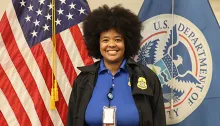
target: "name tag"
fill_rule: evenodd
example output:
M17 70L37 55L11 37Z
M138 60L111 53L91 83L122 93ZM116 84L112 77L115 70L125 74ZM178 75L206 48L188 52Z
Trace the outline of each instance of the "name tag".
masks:
M110 107L104 106L103 109L103 126L116 126L116 107Z

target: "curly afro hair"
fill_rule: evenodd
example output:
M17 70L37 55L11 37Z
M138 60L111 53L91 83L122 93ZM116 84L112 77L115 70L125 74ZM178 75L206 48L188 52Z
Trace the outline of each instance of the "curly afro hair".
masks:
M96 9L89 13L83 23L83 27L84 37L88 51L88 54L93 57L99 59L97 58L102 58L102 56L100 52L100 46L99 42L100 36L101 33L109 30L112 29L117 30L115 31L119 33L124 37L125 47L125 51L124 55L126 59L133 56L137 53L139 49L139 45L142 38L141 34L142 26L141 22L139 21L138 16L133 13L128 9L123 8L121 5L117 5L111 8L110 9L107 5L103 5L103 6Z

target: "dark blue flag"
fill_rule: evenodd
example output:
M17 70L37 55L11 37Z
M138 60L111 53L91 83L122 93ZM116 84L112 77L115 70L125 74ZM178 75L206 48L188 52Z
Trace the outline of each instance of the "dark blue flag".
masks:
M171 0L145 0L139 13L139 17L145 27L142 33L143 39L139 53L135 58L136 61L150 67L158 76L161 82L161 86L163 90L164 102L165 106L167 125L183 126L220 126L220 77L219 79L220 71L220 29L212 10L208 0L173 0L174 4Z

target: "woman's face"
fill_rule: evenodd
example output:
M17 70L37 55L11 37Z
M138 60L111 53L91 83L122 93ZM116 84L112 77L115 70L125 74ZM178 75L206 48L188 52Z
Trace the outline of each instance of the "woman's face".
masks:
M102 55L105 62L110 63L115 63L122 62L124 58L125 47L124 40L123 36L115 31L114 29L110 29L110 30L103 32L100 34L100 51Z

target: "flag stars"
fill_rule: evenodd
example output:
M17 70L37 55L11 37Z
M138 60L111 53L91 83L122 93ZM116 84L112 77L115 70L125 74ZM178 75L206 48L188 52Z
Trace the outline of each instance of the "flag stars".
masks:
M56 24L57 25L61 25L61 20L60 20L57 18L56 22L55 20Z
M70 11L72 9L76 9L75 6L77 5L72 3L68 6L70 6Z
M61 4L62 6L62 4L66 4L66 0L60 0Z
M50 15L49 13L45 16L47 20L51 20L52 15Z
M45 31L49 31L49 27L46 23L44 26L42 26L44 30Z
M23 5L25 8L25 3L27 3L23 0L20 2L22 8Z
M51 2L49 5L46 5L50 8L48 9L51 10L53 6Z
M35 22L32 22L36 25L34 26L39 26L40 21L38 21L37 18Z
M62 12L65 11L60 8L58 11L57 9L57 11L59 15L64 13Z
M39 0L40 5L45 3L43 2L46 0Z
M31 18L28 14L25 18L27 23L29 20L30 22L30 18Z
M85 8L84 10L81 6L80 10L77 10L81 13L79 14L85 14Z
M33 7L30 3L30 6L28 8L29 11L33 11Z
M42 15L42 10L38 9L39 10L35 12L37 12L37 16Z
M70 13L67 15L66 15L68 19L68 20L73 19L72 17L74 16Z
M37 32L34 30L32 33L31 31L32 37L37 37Z

